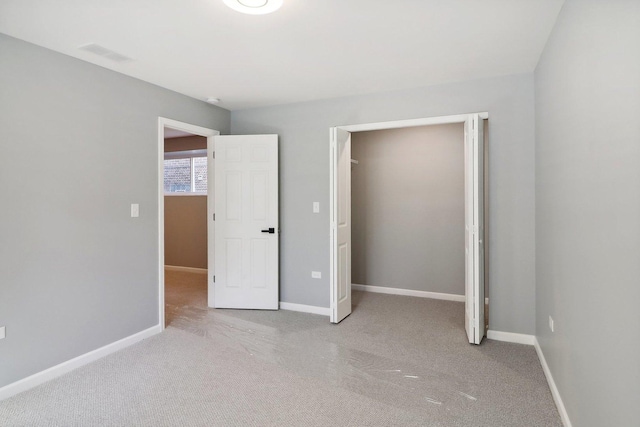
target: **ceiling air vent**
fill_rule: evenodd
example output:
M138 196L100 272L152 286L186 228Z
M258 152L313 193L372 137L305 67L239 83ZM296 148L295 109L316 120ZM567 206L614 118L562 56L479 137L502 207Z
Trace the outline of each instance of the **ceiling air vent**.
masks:
M124 55L106 48L95 43L91 43L86 45L80 46L79 49L90 52L108 59L118 63L130 61L133 59Z

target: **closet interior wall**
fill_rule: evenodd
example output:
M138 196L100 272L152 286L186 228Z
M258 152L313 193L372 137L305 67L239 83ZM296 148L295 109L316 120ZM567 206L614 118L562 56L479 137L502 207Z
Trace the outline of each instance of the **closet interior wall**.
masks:
M464 125L459 123L352 133L352 158L358 161L352 165L352 248L352 282L356 284L450 294L464 296Z

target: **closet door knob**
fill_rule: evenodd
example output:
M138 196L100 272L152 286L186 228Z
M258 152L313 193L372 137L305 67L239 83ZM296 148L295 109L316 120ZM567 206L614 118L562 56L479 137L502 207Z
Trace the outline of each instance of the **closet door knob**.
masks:
M275 233L275 228L269 228L265 230L261 230L262 233L266 233L273 234Z

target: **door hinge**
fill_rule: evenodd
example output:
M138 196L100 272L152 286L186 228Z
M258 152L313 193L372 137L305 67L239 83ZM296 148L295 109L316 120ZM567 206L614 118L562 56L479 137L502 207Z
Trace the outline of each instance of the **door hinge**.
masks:
M215 283L215 274L213 277L213 283Z
M212 156L214 160L215 158L215 152L216 151L212 152Z
M215 221L215 213L213 213L213 221Z

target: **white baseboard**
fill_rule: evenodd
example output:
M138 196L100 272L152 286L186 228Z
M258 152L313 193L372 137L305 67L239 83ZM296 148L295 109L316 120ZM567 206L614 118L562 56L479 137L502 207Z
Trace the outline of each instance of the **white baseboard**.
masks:
M356 290L370 292L386 294L409 296L442 300L461 302L465 302L465 296L461 295L442 293L423 291L405 289L384 287L358 284L351 284L352 290Z
M330 314L330 308L314 306L298 304L285 302L279 302L280 309L301 312L316 314L320 315L329 316Z
M565 407L546 360L541 348L538 342L537 337L534 337L534 346L543 369L546 378L548 383L555 403L559 412L562 422L565 427L572 427L572 425Z
M497 331L493 330L487 330L487 338L493 340L513 343L529 345L534 345L535 339L535 335L530 335L517 333Z
M0 388L0 401L32 388L69 372L75 369L92 362L117 351L132 345L144 339L159 333L163 330L160 325L157 325L117 341L69 360L20 380Z
M166 265L164 266L165 270L176 271L185 272L206 274L208 271L208 269L198 268L192 267L176 266L170 265Z

